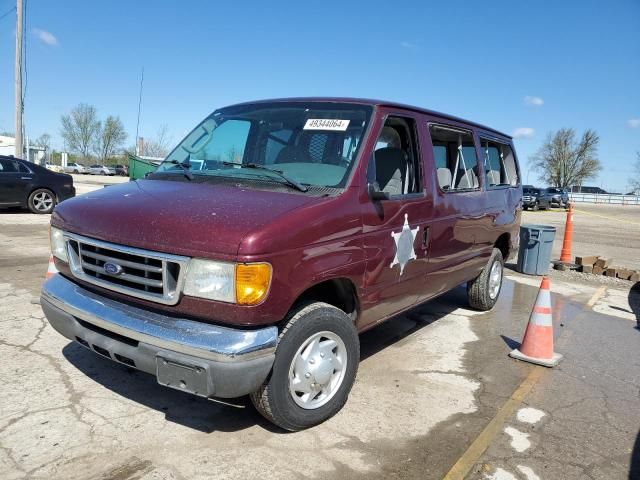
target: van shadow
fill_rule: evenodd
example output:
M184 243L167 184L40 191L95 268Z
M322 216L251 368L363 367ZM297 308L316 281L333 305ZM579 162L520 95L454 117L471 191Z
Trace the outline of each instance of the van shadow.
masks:
M640 477L640 431L636 438L633 450L631 456L631 461L628 479L631 480L638 480Z
M628 301L630 307L632 311L636 318L636 324L635 329L640 331L640 282L636 282L632 287L629 292Z
M266 420L254 409L248 396L232 399L226 399L221 403L192 395L159 385L154 376L114 362L97 354L74 342L70 342L63 348L62 352L67 361L84 374L103 387L118 395L150 409L163 412L166 420L204 433L240 431L257 425L273 433L289 433L275 426ZM361 348L361 361L365 361L384 349L395 344L460 307L466 307L466 289L462 286L447 293L438 299L412 309L373 328L360 336Z

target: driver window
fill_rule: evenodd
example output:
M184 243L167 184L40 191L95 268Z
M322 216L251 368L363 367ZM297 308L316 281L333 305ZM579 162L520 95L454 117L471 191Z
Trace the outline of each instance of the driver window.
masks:
M242 162L251 124L249 121L243 120L230 119L219 125L212 133L209 141L205 140L202 147L191 156L191 160L202 160L225 161L238 163Z
M420 163L417 154L418 150L415 132L415 121L409 118L399 117L388 117L376 142L376 146L368 167L368 182L377 182L381 191L393 196L413 194L422 192Z

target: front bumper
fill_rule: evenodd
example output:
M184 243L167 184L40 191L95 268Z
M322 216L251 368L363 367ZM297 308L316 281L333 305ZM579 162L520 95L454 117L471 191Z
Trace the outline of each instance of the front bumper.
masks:
M50 324L62 335L108 358L156 376L160 384L205 397L233 398L256 391L267 377L274 361L278 332L275 326L251 330L244 330L208 324L187 319L175 318L135 307L98 295L75 284L57 273L43 284L41 296L41 306Z

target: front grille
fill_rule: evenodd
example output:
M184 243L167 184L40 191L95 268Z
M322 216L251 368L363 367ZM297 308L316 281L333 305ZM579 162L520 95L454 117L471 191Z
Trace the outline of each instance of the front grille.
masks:
M72 234L65 233L70 266L73 274L80 279L96 285L133 296L166 304L175 304L178 300L182 277L188 258L139 249L100 241Z

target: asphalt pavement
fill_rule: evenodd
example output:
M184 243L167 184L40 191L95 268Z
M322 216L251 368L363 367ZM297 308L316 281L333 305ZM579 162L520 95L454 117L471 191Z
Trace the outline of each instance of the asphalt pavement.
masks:
M111 362L61 337L46 323L37 300L48 259L48 217L21 213L0 213L0 369L0 478L89 479L321 478L520 479L627 479L639 475L640 383L640 294L625 287L576 283L563 278L552 278L552 300L557 350L566 356L557 368L548 369L513 360L506 355L521 340L541 279L508 272L499 302L491 313L479 313L466 309L464 288L459 288L361 335L362 361L354 389L344 410L325 424L300 433L283 433L258 416L245 397L227 405L201 399L159 386L152 377Z

